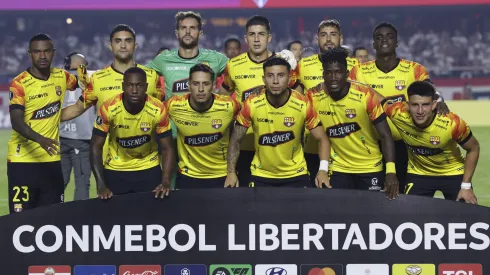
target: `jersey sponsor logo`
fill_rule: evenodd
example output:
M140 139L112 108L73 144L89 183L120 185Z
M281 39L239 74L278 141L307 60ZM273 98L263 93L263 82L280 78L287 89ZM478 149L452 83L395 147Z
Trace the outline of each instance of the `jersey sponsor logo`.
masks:
M284 122L283 122L286 127L292 127L295 123L295 118L293 117L285 117L284 120Z
M43 94L32 95L28 97L28 100L33 100L46 97L50 94L47 93L41 93ZM13 97L13 94L11 91L12 95Z
M405 81L403 80L396 80L395 83L395 88L398 90L402 90L406 87L405 85Z
M41 88L46 88L52 86L54 86L54 83L47 83L49 84L42 85Z
M336 116L336 113L331 111L319 111L319 114L322 115L332 116Z
M432 156L437 155L443 153L443 150L440 148L430 148L422 146L414 146L407 144L408 149L412 151L414 154L424 156Z
M394 96L386 97L387 104L392 104L398 102L406 102L406 98L405 95L396 95Z
M354 109L346 109L345 112L345 116L350 119L352 119L356 117L356 110Z
M147 122L141 122L140 127L140 129L144 132L146 132L150 130L151 128L151 124Z
M249 96L253 94L257 94L259 91L258 87L261 87L259 86L258 86L242 92L242 102L246 101L246 100Z
M188 78L180 80L174 82L172 87L172 91L175 92L185 92L189 90L189 85Z
M188 70L187 66L169 66L164 68L166 69L164 70L173 71L180 71L178 70L184 71Z
M211 124L212 128L217 129L221 128L222 126L222 120L220 119L213 119L211 122Z
M61 87L59 86L57 86L55 87L56 93L58 96L61 96L62 92Z
M61 102L59 101L57 101L49 104L42 108L33 112L31 119L37 120L38 119L43 119L48 118L53 116L59 111L61 106Z
M186 121L178 119L174 119L174 121L175 123L187 126L198 126L198 122L192 121Z
M379 76L376 78L381 79L393 79L396 77L394 76L387 75L385 76Z
M304 80L317 80L321 81L323 80L323 76L304 76Z
M117 90L121 90L121 86L117 85L119 86L111 86L103 87L99 90L102 91L108 91Z
M101 117L102 116L97 116L96 121L95 119L96 124L100 126L100 124L101 126L103 121Z
M239 75L235 76L235 79L252 79L256 78L256 75Z
M264 118L257 118L257 122L272 123L273 123L273 120L272 119Z
M275 147L279 145L283 144L295 139L295 134L291 131L275 131L275 132L267 134L261 135L259 138L259 145L266 146L270 146Z
M434 145L439 145L440 143L440 137L438 136L430 136L430 143Z
M141 136L136 136L124 138L116 138L117 143L123 148L132 149L139 147L151 141L151 136L149 135L139 135Z
M127 125L116 124L114 127L114 128L119 129L127 129L131 128Z
M374 89L383 89L384 86L381 84L371 84L370 86Z
M214 133L210 134L200 134L192 136L186 136L184 140L184 144L191 146L206 146L214 143L218 141L223 137L222 133Z
M361 129L360 125L356 122L351 122L353 123L343 123L333 126L327 128L326 131L328 137L335 138L343 138L348 136L352 133L362 130Z

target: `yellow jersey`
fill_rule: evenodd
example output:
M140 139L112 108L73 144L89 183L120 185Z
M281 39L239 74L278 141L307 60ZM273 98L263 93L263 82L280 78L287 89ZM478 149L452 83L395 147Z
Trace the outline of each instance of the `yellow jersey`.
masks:
M304 129L312 129L320 125L320 121L310 102L307 97L294 90L290 90L290 95L288 100L284 105L277 108L273 107L268 101L264 88L258 95L252 95L244 102L241 110L237 117L237 122L245 127L253 128L254 136L254 140L256 151L251 166L251 173L255 176L267 178L290 178L308 174L304 156L302 142Z
M379 172L383 170L382 160L383 156L380 150L377 138L377 132L373 125L386 120L386 116L374 92L367 86L352 83L348 92L342 99L336 101L324 91L324 83L308 91L308 95L331 143L331 157L330 168L332 171L357 174Z
M59 68L51 68L48 79L39 79L30 74L29 69L23 72L14 78L10 85L10 95L9 110L20 109L24 110L24 121L36 132L42 136L59 141L59 132L61 107L67 90L75 90L77 86L77 80L75 76ZM51 156L37 143L27 139L14 130L8 143L8 156L7 158L9 162L24 162L28 163L60 161L60 154Z
M349 78L353 81L355 81L369 85L387 99L388 103L399 102L404 102L408 100L407 89L409 85L416 81L423 81L429 79L429 75L425 67L416 62L403 59L400 59L399 63L394 69L387 73L382 71L377 68L375 61L363 63L355 67L351 70ZM388 121L394 140L400 140L401 136L392 122L389 119Z
M181 96L173 96L166 102L168 109L170 118L174 123L178 131L177 142L179 158L179 173L190 177L202 179L224 177L227 175L227 154L229 143L231 128L240 108L240 104L234 99L227 96L213 95L213 104L210 109L204 112L197 112L191 106L189 100L189 94Z
M107 156L104 159L104 169L123 171L136 171L150 169L160 164L158 150L157 139L164 138L171 135L171 127L169 121L167 108L164 103L157 99L147 95L145 106L139 113L134 115L129 113L125 108L123 102L123 94L119 94L105 101L99 109L94 126L93 134L106 137L109 133Z
M464 144L472 137L472 133L466 122L452 112L444 116L439 116L435 115L434 119L430 125L423 129L419 128L414 124L406 102L396 102L391 104L387 103L383 105L386 114L392 121L399 131L408 148L408 173L412 174L428 176L447 176L460 175L464 174L464 159L458 146Z
M91 106L96 105L98 110L107 99L114 97L114 96L123 92L122 87L123 78L124 74L114 69L112 65L111 65L92 74L90 81L82 96L86 106ZM165 97L164 89L161 84L161 81L158 74L153 70L145 67L137 63L137 67L142 69L146 72L148 85L147 94L163 101Z

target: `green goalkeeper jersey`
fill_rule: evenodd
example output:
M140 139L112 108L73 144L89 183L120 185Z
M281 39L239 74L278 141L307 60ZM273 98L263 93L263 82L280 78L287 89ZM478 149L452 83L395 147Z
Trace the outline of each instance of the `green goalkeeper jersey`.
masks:
M164 77L165 87L165 99L168 100L173 94L182 95L188 92L189 88L188 80L190 68L195 65L201 63L205 64L211 67L215 73L215 77L221 75L225 69L228 59L225 55L214 50L204 49L200 48L197 57L187 59L180 56L178 49L166 50L152 60L147 66L157 71L160 75Z

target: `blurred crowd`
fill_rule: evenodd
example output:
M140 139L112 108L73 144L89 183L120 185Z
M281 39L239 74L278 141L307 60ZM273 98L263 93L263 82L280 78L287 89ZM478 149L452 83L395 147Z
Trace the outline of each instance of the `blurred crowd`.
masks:
M27 54L28 40L34 33L42 31L48 33L54 40L57 51L54 66L61 66L64 56L75 50L86 55L91 69L99 69L111 63L112 54L107 47L110 28L119 23L127 23L136 30L138 47L134 56L140 64L145 64L154 57L161 47L174 48L178 45L174 33L173 12L165 11L167 16L155 17L156 15L129 17L122 14L107 15L103 13L95 14L91 17L80 15L73 18L73 24L66 24L67 16L60 12L50 17L6 15L0 19L0 28L3 38L0 42L0 75L14 75L28 67L30 62ZM403 14L392 19L381 16L371 17L358 21L354 15L338 18L342 24L344 36L343 44L351 50L361 46L367 48L372 55L372 27L380 21L390 21L399 28L399 40L398 53L400 57L416 61L427 67L433 75L442 76L472 77L490 74L490 24L482 19L485 15L476 14L479 18L475 19L472 11L446 13L442 10L427 18L426 14L419 15L419 19ZM272 23L273 39L270 50L279 51L286 48L288 43L295 40L302 41L307 56L317 52L316 33L316 25L323 19L314 12L305 11L302 16L292 18L289 14L294 11L285 11L281 13L266 14ZM201 47L223 51L223 43L227 38L236 37L243 41L243 27L233 24L223 27L223 22L210 19L204 27L205 36L199 42ZM253 15L242 11L243 17ZM450 18L454 20L445 21L441 18ZM458 14L457 18L451 17L453 13ZM210 17L203 12L204 19ZM246 45L242 45L242 50L246 51Z

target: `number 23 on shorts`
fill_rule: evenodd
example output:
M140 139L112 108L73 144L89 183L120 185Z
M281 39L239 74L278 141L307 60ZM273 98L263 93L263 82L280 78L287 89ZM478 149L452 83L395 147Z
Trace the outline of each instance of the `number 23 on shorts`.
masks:
M13 190L15 193L12 199L12 202L28 202L29 200L29 193L28 186L15 186L14 185ZM21 193L22 191L22 195Z
M409 194L409 193L412 188L414 184L415 183L408 183L405 187L405 194Z

